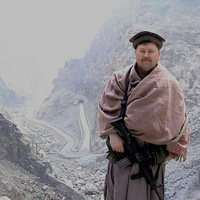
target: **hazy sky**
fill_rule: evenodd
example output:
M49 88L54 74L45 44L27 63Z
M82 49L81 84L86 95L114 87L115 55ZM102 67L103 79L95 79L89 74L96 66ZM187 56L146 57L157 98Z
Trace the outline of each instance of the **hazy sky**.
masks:
M6 51L11 55L15 55L27 60L33 60L39 67L43 68L54 69L63 67L65 61L69 60L70 58L83 57L95 35L99 32L100 28L105 21L111 17L114 8L118 8L123 0L0 0L0 44L5 46Z

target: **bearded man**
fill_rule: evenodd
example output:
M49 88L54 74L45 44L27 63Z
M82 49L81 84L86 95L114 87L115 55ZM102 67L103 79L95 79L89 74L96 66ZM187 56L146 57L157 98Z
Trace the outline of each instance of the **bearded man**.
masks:
M164 170L166 161L173 159L184 161L186 160L189 141L186 110L183 92L178 81L163 65L158 62L160 55L160 50L165 39L159 35L155 33L147 31L143 31L133 36L129 41L132 43L135 50L136 61L134 65L126 67L114 73L109 80L101 97L98 110L98 125L101 138L106 139L109 149L109 153L107 157L109 161L105 184L104 196L106 200L155 200L164 199ZM150 166L157 183L163 185L157 188L159 195L152 188L147 182L145 178L140 172L141 170L138 162L122 165L120 161L126 159L127 153L125 148L125 142L111 123L111 121L117 118L120 114L122 108L121 104L124 99L125 93L127 93L126 110L123 119L126 126L133 140L136 141L141 149L149 149L149 146L153 147L153 151L156 156L157 161ZM126 90L127 79L129 80L128 85Z

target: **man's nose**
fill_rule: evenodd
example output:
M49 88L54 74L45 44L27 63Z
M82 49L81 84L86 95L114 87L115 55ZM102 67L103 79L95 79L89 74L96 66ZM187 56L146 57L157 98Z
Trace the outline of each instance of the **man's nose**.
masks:
M149 54L147 50L146 52L145 50L144 57L149 57Z

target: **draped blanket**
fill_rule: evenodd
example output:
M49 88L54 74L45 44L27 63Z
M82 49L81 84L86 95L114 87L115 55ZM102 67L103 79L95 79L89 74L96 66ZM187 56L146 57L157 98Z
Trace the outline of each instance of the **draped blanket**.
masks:
M175 78L164 66L159 63L151 72L151 73L141 80L136 71L134 66L124 68L118 71L111 76L101 97L99 104L98 121L100 136L104 138L104 136L110 133L115 132L114 128L110 123L111 120L119 116L121 108L121 104L124 94L126 78L130 69L130 74L129 76L130 82L128 90L128 99L125 119L125 123L132 135L139 138L144 141L155 144L162 145L160 144L175 145L168 148L174 151L177 146L183 136L187 131L187 126L186 111L183 93L178 81ZM182 148L186 148L189 141L189 136L186 136L186 141L182 139Z

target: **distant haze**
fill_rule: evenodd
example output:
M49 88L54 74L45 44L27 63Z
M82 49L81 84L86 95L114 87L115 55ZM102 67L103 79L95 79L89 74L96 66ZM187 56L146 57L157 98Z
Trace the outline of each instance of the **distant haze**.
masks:
M95 35L97 34L101 26L107 19L111 17L113 9L119 7L122 0L52 0L20 0L14 1L1 0L0 5L0 22L1 26L0 37L0 49L4 54L17 56L21 59L34 63L34 67L37 67L40 72L45 73L48 68L48 75L55 78L55 73L57 73L57 69L64 66L64 62L72 58L76 58L83 57Z

